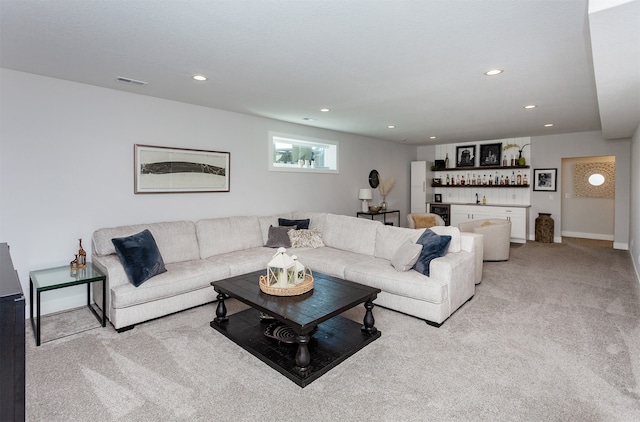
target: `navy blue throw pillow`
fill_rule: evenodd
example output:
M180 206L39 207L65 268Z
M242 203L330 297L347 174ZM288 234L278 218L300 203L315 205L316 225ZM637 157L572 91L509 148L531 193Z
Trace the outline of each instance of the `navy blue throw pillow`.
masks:
M137 287L152 277L167 271L161 255L154 238L150 231L145 229L144 231L127 237L111 239L120 260L131 283Z
M426 229L416 243L422 245L422 251L413 269L429 277L429 265L432 260L443 256L447 253L448 247L451 241L451 236L441 235L443 236L438 235L430 229Z
M309 228L310 219L291 220L282 218L278 219L279 226L297 226L297 230L308 230Z

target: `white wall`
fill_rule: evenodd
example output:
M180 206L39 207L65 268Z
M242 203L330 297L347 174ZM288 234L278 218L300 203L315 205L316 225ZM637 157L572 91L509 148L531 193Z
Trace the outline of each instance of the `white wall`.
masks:
M376 168L383 177L395 177L396 185L387 198L390 208L399 209L404 217L409 209L409 163L416 158L416 147L332 131L292 124L81 84L4 69L0 69L0 242L8 242L26 296L28 293L28 272L35 269L68 264L77 252L78 238L83 238L83 246L90 255L92 233L96 228L136 223L185 219L189 220L236 215L266 215L295 210L326 211L354 216L361 206L357 198L358 188L367 186L369 170ZM144 144L231 152L230 193L133 195L133 158L134 144ZM268 134L269 130L340 141L340 173L336 175L268 172ZM66 289L45 294L43 313L82 305L84 289L80 288L71 292ZM376 191L374 201L380 200Z
M630 202L630 213L631 217L630 222L630 251L636 271L636 277L640 283L640 124L635 132L631 142L631 150L630 159L632 163L631 169Z
M568 158L562 159L562 172L564 176L561 181L562 194L561 199L562 224L561 231L562 236L607 240L614 241L615 209L615 198L589 197L579 197L575 195L574 174L575 163L615 163L615 156L600 156L598 157Z
M629 200L630 190L631 161L630 156L630 140L604 140L600 132L580 132L567 134L532 137L533 147L531 161L533 168L558 168L558 191L553 193L536 191L531 192L531 205L530 224L534 227L535 220L539 212L551 213L555 221L554 234L556 241L560 241L562 224L561 207L562 198L561 181L564 176L562 172L562 158L569 158L599 156L615 156L616 168L614 231L614 249L629 249L629 244L630 204Z

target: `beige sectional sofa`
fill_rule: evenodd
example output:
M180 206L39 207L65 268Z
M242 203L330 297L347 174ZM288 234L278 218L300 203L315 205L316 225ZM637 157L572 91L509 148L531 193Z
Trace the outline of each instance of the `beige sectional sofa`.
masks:
M313 270L381 289L375 304L426 320L429 324L438 326L474 295L477 278L475 270L477 253L482 254L482 236L470 233L460 233L456 227L434 227L436 233L453 235L446 255L431 261L429 277L412 270L398 272L391 264L394 253L407 239L414 243L424 231L383 225L376 221L326 213L296 212L267 217L247 216L143 224L99 229L93 235L92 262L107 275L106 313L113 326L120 331L132 328L135 324L217 300L210 282L263 269L265 269L276 249L265 247L270 225L278 226L278 218L295 219L310 219L310 229L319 229L325 247L288 249L288 253L297 255L300 261ZM137 287L130 283L112 242L112 238L130 236L145 229L152 233L166 267L167 271L153 277ZM95 303L102 304L101 289L94 289Z

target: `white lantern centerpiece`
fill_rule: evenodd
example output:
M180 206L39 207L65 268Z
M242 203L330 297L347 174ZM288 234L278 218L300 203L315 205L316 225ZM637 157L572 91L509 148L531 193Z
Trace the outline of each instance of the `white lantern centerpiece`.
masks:
M306 267L299 261L295 255L290 257L285 253L287 249L280 247L267 266L267 270L266 275L259 276L259 285L262 292L272 295L281 296L294 296L303 294L313 290L314 284L313 276L310 269Z
M277 252L267 266L267 282L269 286L284 287L291 287L295 285L297 280L296 273L296 269L295 260L285 253L287 249L280 247Z
M305 267L298 259L296 255L293 255L292 258L294 261L296 275L296 279L295 283L298 284L305 281Z

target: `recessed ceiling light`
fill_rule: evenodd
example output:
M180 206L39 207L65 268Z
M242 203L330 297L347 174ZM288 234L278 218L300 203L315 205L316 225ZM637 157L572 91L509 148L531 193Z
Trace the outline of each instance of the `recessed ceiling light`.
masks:
M328 108L323 108L319 110L322 112L328 112L331 110Z
M524 106L525 109L532 109L537 107L536 105L532 104Z
M485 71L485 75L490 76L494 76L503 73L503 70L501 69L493 69L486 72Z
M308 117L304 117L303 120L308 121L315 121L316 119Z
M436 136L431 136L430 139L436 139Z
M549 124L545 124L544 127L551 127L555 126L551 123L547 123Z
M394 129L397 127L394 125L388 125L387 128L390 129Z
M194 80L199 81L206 81L207 79L207 77L203 75L194 75L193 78Z

